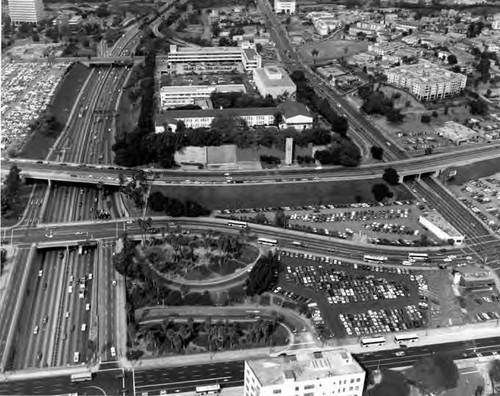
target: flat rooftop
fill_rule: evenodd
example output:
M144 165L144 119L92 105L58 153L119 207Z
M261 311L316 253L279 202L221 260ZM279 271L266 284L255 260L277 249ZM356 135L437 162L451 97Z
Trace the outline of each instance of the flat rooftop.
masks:
M365 373L361 367L352 357L350 353L344 350L324 350L315 352L308 350L299 351L294 355L247 360L246 362L253 371L263 386L269 386L278 385L291 380L298 382L306 381L335 376Z
M427 82L442 83L440 82L455 80L460 81L467 78L464 75L450 71L429 63L420 63L413 65L406 65L390 69L387 73L403 75L406 79L413 79L422 82Z
M463 235L452 225L447 221L436 211L429 211L421 214L421 216L429 221L445 232L451 237L463 237Z
M264 68L258 69L254 69L255 76L257 76L265 83L266 87L287 87L294 88L296 87L294 83L291 79L286 71L282 68L272 65L274 66L267 66Z

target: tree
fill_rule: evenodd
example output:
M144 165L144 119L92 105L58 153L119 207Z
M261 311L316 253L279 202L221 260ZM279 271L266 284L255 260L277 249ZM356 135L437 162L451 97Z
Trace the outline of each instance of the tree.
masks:
M450 54L449 56L448 54L447 60L449 65L456 65L458 61L457 62L457 58L454 54Z
M407 381L405 375L398 371L388 370L382 370L381 373L381 377L380 381L371 389L370 396L408 396L410 393L410 387Z
M444 354L438 353L431 356L426 356L415 362L407 377L411 383L418 387L424 394L433 393L440 393L446 390L451 389L456 387L459 377L458 369L452 358Z
M431 116L428 114L423 114L421 117L421 121L422 123L426 123L426 124L430 123L431 119Z
M19 198L18 194L21 184L20 170L17 165L13 165L10 169L9 173L4 181L4 187L2 191L1 204L1 209L3 214L4 214L14 209L14 207L17 203Z
M474 100L469 103L470 111L471 115L476 115L476 114L484 116L488 113L488 106L486 102L480 99L476 100Z
M391 185L395 185L399 184L399 176L396 170L392 168L387 168L384 172L383 177L384 181Z
M349 127L348 120L344 117L336 117L333 122L332 125L333 131L344 137L346 136Z
M479 62L476 67L477 71L481 74L481 79L483 82L487 82L489 80L490 76L490 59L483 53Z
M317 55L318 57L319 51L315 48L314 47L311 51L311 54L314 60L314 63L316 63Z
M494 359L496 360L491 361L488 371L490 379L492 383L492 387L495 389L497 384L500 384L500 360Z
M278 227L285 228L287 224L287 219L283 209L279 208L278 208L275 213L275 219L274 221L276 226Z
M390 190L386 184L382 183L377 183L379 184L375 184L372 188L372 192L376 201L379 202L387 198L392 196L392 194Z
M376 146L372 146L371 149L371 153L373 158L378 160L382 160L383 158L384 151L382 147Z
M277 254L269 252L267 256L261 257L253 267L248 276L245 286L247 295L252 296L258 294L262 294L263 292L272 290L275 286L278 280L278 276L281 269L280 262Z

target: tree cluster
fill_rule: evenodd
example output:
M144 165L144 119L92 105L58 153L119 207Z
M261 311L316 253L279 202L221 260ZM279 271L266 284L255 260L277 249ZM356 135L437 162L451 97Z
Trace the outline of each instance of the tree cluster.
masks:
M385 183L379 183L372 186L372 192L376 201L379 202L383 201L386 198L390 198L394 195L393 194Z
M319 150L315 152L314 157L317 160L323 165L329 165L358 166L361 161L361 155L358 147L348 138L340 138L335 140L329 148L324 150Z
M383 158L384 151L382 147L378 146L372 146L371 149L371 153L373 158L378 160L382 160Z
M472 100L469 102L470 112L473 115L479 115L484 116L488 114L488 107L487 103L483 100L482 99L478 99L476 100Z
M157 212L164 212L167 216L179 217L183 216L192 217L207 216L211 211L195 202L196 201L189 200L184 203L177 199L164 196L160 191L155 191L150 196L148 202L151 209Z
M267 256L261 257L253 267L249 274L248 278L245 285L247 295L251 296L255 295L259 295L267 291L271 291L277 283L279 274L281 270L281 266L278 255L269 252Z
M17 165L13 165L4 181L4 186L2 190L1 199L1 211L3 216L6 217L10 216L12 212L15 208L19 201L19 190L21 186L21 182L20 171Z
M381 377L380 381L371 389L370 396L408 396L410 393L410 387L406 378L402 372L391 370L382 370L380 373Z
M275 107L277 104L275 100L269 95L265 98L263 98L245 93L239 92L213 92L210 97L211 100L215 109L226 108L241 108L264 107Z
M62 130L63 126L49 110L46 110L34 121L30 124L30 129L31 133L39 133L47 137L57 137Z
M243 327L239 322L220 321L213 323L210 318L203 322L196 322L190 317L186 323L179 323L167 320L158 325L145 329L145 337L151 341L150 345L156 345L156 351L161 354L167 352L183 353L191 342L203 347L212 352L237 349L252 345L268 345L272 340L272 336L279 324L276 320L272 321L259 320L255 322L246 324Z
M405 116L401 114L401 110L394 108L394 102L397 97L387 98L382 91L373 91L373 87L369 86L363 86L358 89L359 96L363 99L363 104L361 108L366 114L378 114L386 116L387 120L394 123L401 122Z
M453 389L457 386L459 375L458 369L452 358L447 355L439 353L424 357L414 363L413 367L407 376L409 382L419 388L424 394L435 393L437 394L449 389Z
M384 182L385 181L389 184L394 186L395 185L399 184L399 175L395 169L393 168L386 168L383 175Z

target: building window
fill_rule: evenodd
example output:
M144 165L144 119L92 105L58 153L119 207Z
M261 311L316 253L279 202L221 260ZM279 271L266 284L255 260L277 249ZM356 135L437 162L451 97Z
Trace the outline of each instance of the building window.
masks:
M358 378L357 377L356 382L360 382L360 380L362 379Z
M312 384L304 386L304 390L314 389L315 385L314 387L314 384Z
M354 383L354 379L352 379L351 378L350 383Z
M275 389L274 391L273 389L273 394L281 394L281 389Z
M308 393L304 393L304 396L314 396L314 392L310 392Z
M295 387L295 391L299 391L299 387Z

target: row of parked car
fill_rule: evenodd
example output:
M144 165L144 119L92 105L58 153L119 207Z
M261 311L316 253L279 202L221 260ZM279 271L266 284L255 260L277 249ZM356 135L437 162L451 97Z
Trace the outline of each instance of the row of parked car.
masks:
M388 332L392 332L401 331L424 327L425 325L425 318L421 311L414 305L410 305L402 308L371 310L363 313L349 314L339 314L339 318L344 327L344 329L348 335L364 336Z

